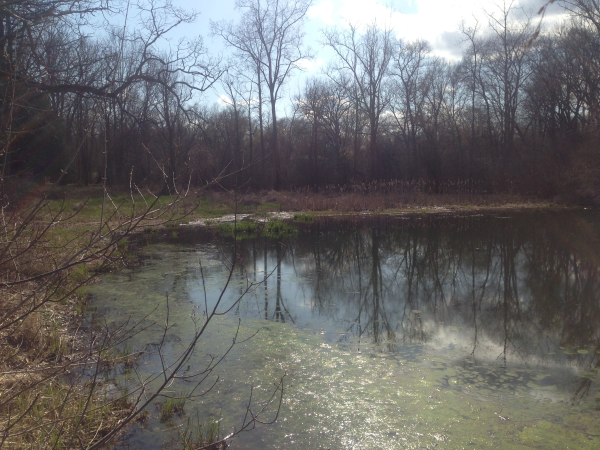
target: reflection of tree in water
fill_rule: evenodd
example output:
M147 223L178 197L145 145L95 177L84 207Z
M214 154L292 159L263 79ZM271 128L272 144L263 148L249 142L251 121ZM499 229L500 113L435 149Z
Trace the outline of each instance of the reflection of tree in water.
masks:
M281 286L282 282L282 274L281 265L277 263L283 259L285 253L283 244L278 241L274 243L269 240L263 240L261 241L253 240L239 243L241 250L242 258L245 262L245 269L239 269L242 271L241 275L244 280L249 276L249 271L255 282L261 281L259 288L255 293L255 299L262 297L264 302L260 316L266 320L271 320L282 323L290 322L295 323L293 316L289 312L284 300L284 293ZM272 303L272 292L268 288L275 283L275 298ZM262 270L258 270L262 263ZM275 248L274 252L271 247Z
M277 264L276 273L276 282L277 282L275 310L272 319L277 322L286 323L286 315L292 323L294 323L294 319L287 309L283 299L281 288L281 264ZM282 250L282 246L281 242L277 242L276 247L276 253L277 261L282 261L283 254ZM265 308L265 312L267 315L267 308Z
M365 339L370 339L377 344L384 341L391 351L395 340L395 332L390 322L386 309L387 299L381 264L381 251L379 241L379 229L373 228L369 230L350 230L349 232L329 233L319 239L314 249L316 274L315 293L315 307L322 314L332 314L337 310L330 305L341 300L348 305L349 316L343 320L347 323L346 330L358 338L359 345Z
M520 215L510 220L498 218L431 218L396 220L379 218L372 221L319 223L313 225L313 233L303 233L286 243L289 249L284 256L280 244L269 250L272 258L282 259L285 267L292 267L298 276L308 280L302 285L306 298L310 298L313 314L341 325L361 343L372 343L393 351L397 345L431 343L453 329L474 358L497 360L502 363L541 364L557 359L564 363L597 367L598 361L593 347L600 347L600 246L595 217L543 215ZM281 267L277 272L274 310L269 311L269 297L265 289L265 319L285 321L294 316L294 305L283 301L287 294L281 290ZM573 390L582 394L589 388L588 380ZM564 354L558 347L572 348L572 355ZM589 355L578 354L576 350L591 348Z

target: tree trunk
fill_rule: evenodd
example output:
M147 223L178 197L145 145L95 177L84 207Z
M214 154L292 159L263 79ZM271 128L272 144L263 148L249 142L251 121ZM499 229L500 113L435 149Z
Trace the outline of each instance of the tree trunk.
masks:
M261 174L264 178L265 172L265 160L266 156L265 153L264 136L263 117L262 106L263 102L262 97L262 92L260 71L260 67L257 65L258 71L257 69L258 79L258 90L259 104L258 102L259 110L259 121L260 137L261 159Z
M273 156L275 181L274 182L274 190L279 191L281 188L281 173L280 156L278 144L278 131L276 113L276 103L275 94L273 88L270 91L271 104L272 122L273 131L272 129L272 149L271 149Z

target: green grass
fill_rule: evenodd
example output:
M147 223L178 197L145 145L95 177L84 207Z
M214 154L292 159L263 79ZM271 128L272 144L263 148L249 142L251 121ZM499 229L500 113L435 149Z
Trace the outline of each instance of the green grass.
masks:
M235 213L244 214L256 214L263 217L269 212L281 211L281 205L272 201L251 205L237 204L234 197L224 192L202 191L198 194L179 199L172 209L173 218L163 217L162 221L167 220L165 227L174 226L184 223L198 220L216 218ZM53 199L49 201L49 208L54 214L62 209L61 218L73 216L70 220L70 224L98 224L102 215L103 205L102 190L101 186L84 187L70 186L63 186L50 195ZM147 205L151 203L156 199L148 194L144 199L138 192L133 195L127 192L109 192L110 197L104 201L104 220L112 217L112 221L129 217L133 211L140 214ZM173 196L163 195L157 199L156 207L163 206L175 200ZM145 225L147 233L151 231L151 226Z
M316 217L312 214L300 213L295 213L293 217L294 222L303 223L313 223Z
M229 205L219 202L212 201L207 199L202 200L198 201L197 207L193 214L194 217L205 218L215 218L220 217L224 215L233 213L235 210L235 208Z
M216 230L219 235L223 237L233 237L235 233L238 239L254 237L260 233L263 226L255 222L247 221L243 221L241 222L237 222L234 228L234 224L228 223L222 223L216 226Z
M221 439L220 434L220 425L221 419L209 418L201 421L199 416L197 413L195 423L191 422L191 417L188 418L186 425L179 433L179 443L182 450L191 450L213 444L217 442ZM226 448L225 446L221 448Z
M82 283L86 281L89 277L90 275L88 267L84 264L73 267L70 274L71 279L77 283Z
M297 232L297 228L286 223L280 220L272 220L265 223L260 223L248 221L237 222L234 229L234 225L230 223L223 223L216 226L216 231L219 236L224 237L232 237L235 235L237 239L244 239L253 238L258 236L279 237L292 234Z
M265 235L272 237L279 237L296 233L298 230L294 227L280 220L272 220L274 221L267 222L265 228Z
M175 414L180 415L184 415L184 407L188 396L184 393L180 393L176 398L167 397L164 402L161 406L160 421L165 422L171 420Z

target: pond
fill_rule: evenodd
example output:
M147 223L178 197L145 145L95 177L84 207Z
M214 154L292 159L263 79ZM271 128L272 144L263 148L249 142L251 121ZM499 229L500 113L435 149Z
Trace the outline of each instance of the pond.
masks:
M283 375L285 390L278 420L241 435L231 443L233 449L354 449L487 448L600 449L600 215L596 210L471 216L374 217L326 218L298 225L298 233L276 237L249 237L237 241L238 262L219 309L230 311L214 320L198 345L185 372L191 374L205 367L211 359L225 353L238 329L238 343L193 394L211 391L186 402L185 414L160 422L158 405L145 425L132 428L123 446L133 448L177 447L176 438L190 418L220 418L224 435L242 422L252 389L252 408L261 409ZM97 315L114 324L142 319L151 325L131 339L132 350L147 350L134 369L114 375L120 385L135 385L137 378L161 369L156 345L162 341L167 360L173 361L194 335L194 321L202 323L202 312L216 303L225 285L234 246L234 239L216 236L212 231L190 227L160 236L149 232L140 243L138 264L105 277L94 287L91 301ZM191 392L196 384L180 379L167 390L174 395ZM268 405L264 421L273 417L278 401ZM168 298L169 328L163 340Z

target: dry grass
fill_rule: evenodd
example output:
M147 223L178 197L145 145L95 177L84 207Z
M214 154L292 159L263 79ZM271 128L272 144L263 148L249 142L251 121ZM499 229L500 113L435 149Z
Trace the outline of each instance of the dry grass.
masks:
M470 189L467 182L449 182L438 185L439 194L435 194L435 188L432 183L424 181L411 181L395 180L387 182L362 183L351 185L328 185L316 192L309 188L303 188L277 194L277 201L285 211L310 211L359 212L367 211L378 212L393 210L419 208L444 207L448 208L459 207L480 207L501 206L509 204L540 203L539 200L512 194L501 194L483 193L475 186Z
M307 193L303 195L295 193L281 193L278 199L281 205L281 209L285 211L329 211L342 213L347 212L379 212L408 209L440 207L450 208L457 207L483 207L530 203L531 200L516 196L498 195L435 195L419 193L382 193L378 192L365 194L355 193L342 193L338 194L322 193Z
M409 182L398 180L387 182L362 183L351 185L329 185L316 190L309 187L277 192L273 191L250 192L234 196L222 191L213 191L203 192L199 198L202 205L192 216L207 217L203 213L207 205L213 205L213 211L222 215L232 213L237 208L238 213L255 213L263 211L356 213L363 212L392 212L400 210L415 210L431 208L463 209L476 208L487 208L511 206L547 206L549 202L544 202L536 198L512 194L471 193L466 182L449 182L439 186L440 194L435 194L433 184L426 182Z
M80 447L82 443L92 442L113 428L125 416L129 403L126 398L107 400L91 377L82 370L86 361L94 357L84 336L77 332L75 316L80 299L74 294L68 301L61 303L50 302L0 334L0 401L2 405L0 412L0 440L2 448L67 448ZM114 355L106 354L108 361ZM93 399L90 406L87 398Z
M29 214L36 199L32 198L4 222L0 249L5 250L0 275L0 401L0 448L80 448L96 441L115 428L132 407L126 396L107 399L99 384L105 376L95 371L130 363L129 359L118 353L111 341L100 338L106 330L94 329L93 334L84 336L78 329L81 324L77 316L82 312L84 286L92 280L95 272L119 264L126 253L127 245L120 245L119 234L111 230L123 223L112 204L105 207L105 213L112 219L103 225L102 235L90 233L89 219L99 222L99 207L81 221L82 206L77 212L67 203L76 199L51 200L33 215ZM18 231L21 224L26 224L22 232Z
M10 435L4 442L4 448L67 448L80 447L81 443L90 442L96 436L101 437L116 425L126 412L121 409L127 403L121 402L96 402L90 407L86 407L90 386L83 384L70 384L58 377L53 377L50 382L38 382L28 387L33 381L29 376L27 381L22 379L6 391L4 395L10 395L11 391L18 389L23 391L6 409L3 418L5 427L10 418L14 419L22 417L15 427L10 430ZM79 416L84 419L79 423Z

